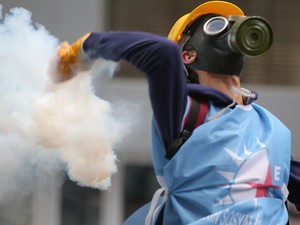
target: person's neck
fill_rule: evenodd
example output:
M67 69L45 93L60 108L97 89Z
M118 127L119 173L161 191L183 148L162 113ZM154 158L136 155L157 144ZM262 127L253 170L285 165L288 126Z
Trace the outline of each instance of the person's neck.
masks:
M197 72L200 84L208 86L220 91L232 98L233 100L239 104L243 104L243 100L241 95L236 93L234 93L230 90L234 87L235 88L240 88L240 77L236 75L217 74L211 73L206 73L208 72L198 70Z

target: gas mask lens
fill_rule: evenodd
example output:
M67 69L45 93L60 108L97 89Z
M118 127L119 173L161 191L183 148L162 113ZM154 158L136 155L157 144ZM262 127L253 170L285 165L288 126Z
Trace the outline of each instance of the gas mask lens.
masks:
M203 27L204 32L208 35L215 36L213 35L217 35L224 31L228 26L228 21L225 17L219 16L211 18L207 21L206 21Z

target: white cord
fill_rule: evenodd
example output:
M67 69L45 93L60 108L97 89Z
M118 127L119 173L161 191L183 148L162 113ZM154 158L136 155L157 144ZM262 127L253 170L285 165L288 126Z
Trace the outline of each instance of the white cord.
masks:
M245 97L250 98L254 98L257 96L253 93L252 92L252 91L245 88L239 88L233 87L229 90L233 93L239 94Z
M156 219L158 213L166 202L168 198L168 191L167 187L161 187L163 188L159 188L155 193L152 199L149 211L145 221L145 225L152 225L155 223L155 219ZM164 196L162 201L159 205L158 202L160 197L164 192Z
M211 121L216 119L223 115L225 112L226 111L230 108L236 104L237 103L233 101L233 102L224 108L220 110L220 111L213 115L208 118L207 121Z

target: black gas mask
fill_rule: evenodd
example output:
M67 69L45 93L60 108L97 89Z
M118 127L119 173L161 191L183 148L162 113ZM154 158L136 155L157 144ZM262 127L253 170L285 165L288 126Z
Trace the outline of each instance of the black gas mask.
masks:
M272 43L273 39L272 31L271 27L267 21L260 17L232 16L226 18L220 15L214 14L208 14L200 17L189 26L184 33L187 38L182 50L190 50L194 49L197 53L197 58L192 64L186 65L188 70L203 70L212 73L235 75L240 75L243 69L245 56L248 57L256 57L261 55L269 49Z

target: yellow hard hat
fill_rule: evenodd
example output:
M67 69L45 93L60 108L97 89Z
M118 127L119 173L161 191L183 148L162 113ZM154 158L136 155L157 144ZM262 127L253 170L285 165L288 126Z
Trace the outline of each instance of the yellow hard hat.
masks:
M198 18L203 15L208 14L219 14L225 17L228 17L229 15L244 16L244 14L242 10L237 6L231 3L224 1L209 1L202 4L197 7L191 12L183 16L179 19L176 22L173 26L169 33L168 38L173 41L178 42L181 40L184 30Z

